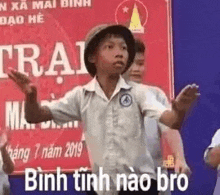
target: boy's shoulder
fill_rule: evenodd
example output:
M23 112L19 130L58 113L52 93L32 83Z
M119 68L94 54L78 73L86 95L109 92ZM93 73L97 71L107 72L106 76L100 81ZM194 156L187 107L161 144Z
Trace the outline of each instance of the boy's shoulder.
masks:
M131 86L133 88L137 90L149 90L149 86L147 85L146 85L132 81L128 80L126 80L127 84Z
M131 93L139 99L143 99L144 100L148 95L148 97L152 96L156 96L151 89L151 87L147 85L139 83L138 83L131 81L126 81L129 86L131 86Z
M85 91L93 91L95 88L95 82L97 82L93 79L87 83L83 85L77 85L71 88L67 93L71 93L69 94L76 93L83 93Z
M155 95L162 94L160 95L165 95L164 91L158 87L156 86L149 85L138 83L132 81L128 81L126 82L136 90L144 92L147 92L145 91L153 93Z
M169 106L169 102L167 97L164 91L158 87L156 86L149 85L137 83L132 81L128 81L128 83L131 87L132 86L131 90L135 95L141 101L147 98L148 99L154 98L158 101L167 106Z
M164 91L160 88L157 86L148 85L150 91L151 91L157 96L165 96L166 98L166 95Z

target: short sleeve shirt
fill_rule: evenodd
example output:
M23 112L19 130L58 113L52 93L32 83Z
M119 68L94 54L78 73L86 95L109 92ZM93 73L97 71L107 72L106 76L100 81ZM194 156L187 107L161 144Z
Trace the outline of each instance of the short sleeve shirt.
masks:
M208 151L212 148L217 147L215 146L220 146L220 129L218 129L214 135L212 139L211 143L206 150L204 154L204 159L208 158L207 157Z
M48 106L53 116L54 121L59 124L67 122L71 120L78 120L83 121L84 125L85 140L87 144L92 166L92 169L94 173L98 174L99 167L103 167L104 172L109 173L110 177L118 173L131 173L129 167L133 167L138 173L143 172L139 169L142 165L135 166L139 160L146 152L146 147L143 136L145 132L144 123L144 117L151 117L159 121L161 115L167 108L157 101L155 94L152 93L148 86L131 82L132 81L126 82L121 76L110 99L107 98L99 84L95 78L85 86L79 86L75 88L58 101L52 103ZM153 161L150 154L146 162L141 163L150 165L143 171L148 174L153 178L157 178L153 166Z
M208 153L210 149L216 147L216 146L220 146L220 129L218 129L214 135L212 139L211 143L206 150L204 154L204 159L206 160ZM216 184L215 189L213 195L219 195L220 189L220 164L217 169L218 169L218 175Z

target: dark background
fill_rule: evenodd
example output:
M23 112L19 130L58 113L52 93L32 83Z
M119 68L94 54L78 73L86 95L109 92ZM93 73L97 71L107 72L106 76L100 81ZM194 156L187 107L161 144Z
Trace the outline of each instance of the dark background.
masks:
M174 192L175 195L183 194L192 195L211 195L215 186L216 176L216 172L205 165L203 159L203 154L205 149L209 144L214 133L220 126L219 114L220 104L220 0L173 0L172 4L173 32L174 62L175 92L176 94L187 84L196 82L200 87L201 96L196 105L189 118L184 125L181 133L183 137L186 159L192 171L188 190L184 192ZM18 176L12 176L10 179L13 194L27 194L24 189L24 177ZM66 192L62 192L62 194L74 194L73 187ZM69 186L73 186L73 180L71 175L69 175ZM39 193L42 194L59 194L52 192ZM38 194L36 191L28 194Z

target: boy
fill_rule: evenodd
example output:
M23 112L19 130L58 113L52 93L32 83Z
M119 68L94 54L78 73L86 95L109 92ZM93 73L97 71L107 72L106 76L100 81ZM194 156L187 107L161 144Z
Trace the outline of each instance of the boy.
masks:
M27 121L33 123L37 123L53 119L57 123L61 124L73 120L83 121L84 125L85 137L88 148L92 166L92 172L99 176L99 168L102 167L104 172L109 174L110 180L111 192L106 192L114 194L116 191L116 174L119 173L131 174L130 166L134 168L135 172L139 177L142 172L138 167L134 167L135 163L145 150L145 146L140 144L144 130L144 126L143 122L144 116L153 117L173 128L180 128L183 119L186 112L197 97L198 86L192 85L187 86L174 101L172 110L168 110L156 100L155 96L150 92L146 86L134 83L126 83L121 76L130 66L133 61L135 54L133 34L126 27L119 25L103 25L92 29L86 39L84 59L87 70L94 79L86 85L76 87L65 95L65 97L47 106L40 106L37 102L37 92L36 88L26 76L14 70L9 73L9 77L19 86L26 96L25 112ZM150 175L153 184L148 192L137 191L127 192L118 192L124 194L128 193L137 194L157 194L156 183L154 174L154 170L144 170ZM98 194L105 194L105 188L103 192L97 190ZM154 162L144 162L148 164Z
M14 169L14 165L6 149L7 141L7 134L5 133L0 132L1 136L0 134L0 195L9 195L10 189L9 180L8 182L8 177L7 175L12 173Z
M161 167L163 173L167 174L167 171L165 167L163 167L163 160L161 148L160 143L161 136L163 136L167 141L172 150L175 160L175 173L184 173L189 174L190 170L186 163L183 150L183 146L181 137L179 131L171 130L167 127L157 122L156 120L146 117L145 120L145 125L146 133L145 138L147 149L150 153L153 159L155 168L157 172L157 167ZM146 64L145 61L145 46L143 42L139 39L135 39L135 49L136 53L135 56L134 61L131 66L128 70L124 75L125 78L138 83L143 83L144 76ZM157 87L152 86L148 86L151 91L155 94L157 100L166 107L170 107L168 100L164 92ZM171 194L168 187L168 190L164 192L160 192L160 195L167 195Z
M220 179L219 174L220 166L220 129L218 129L212 139L212 141L211 143L206 150L204 154L204 158L206 163L212 167L218 170L218 175L215 189L213 195L218 195L220 191Z

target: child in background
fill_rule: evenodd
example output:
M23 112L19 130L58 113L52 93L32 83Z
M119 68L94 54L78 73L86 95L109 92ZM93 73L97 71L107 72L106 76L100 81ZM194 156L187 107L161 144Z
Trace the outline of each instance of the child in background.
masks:
M211 143L206 150L204 154L204 159L207 164L216 169L218 173L217 176L217 180L215 188L213 195L219 195L220 193L220 160L220 129L218 129L214 135L212 139Z
M147 117L145 119L145 132L146 130L145 139L145 143L147 147L146 150L146 159L150 157L147 156L149 150L154 162L155 173L157 171L157 167L162 167L162 173L168 174L167 173L166 167L163 167L163 162L162 151L166 149L161 147L161 140L162 135L167 141L172 150L175 161L175 173L182 173L189 174L190 170L185 160L183 149L183 145L181 137L179 131L171 129L168 127L151 118ZM145 45L141 40L137 39L135 41L135 48L136 52L135 56L134 61L131 66L128 70L123 76L127 79L139 83L143 83L145 70L147 67L145 57ZM156 97L157 100L166 107L170 108L170 105L166 96L164 92L160 88L153 86L148 86L149 88ZM169 187L166 192L160 192L160 195L170 195ZM144 169L144 165L142 168Z
M6 149L8 137L6 132L1 132L1 129L0 132L0 195L9 195L10 193L10 185L8 179L8 175L12 173L14 169L14 165Z
M145 145L141 144L143 142L144 124L144 117L152 117L172 128L179 129L183 121L185 114L198 95L198 86L194 85L188 85L179 95L174 102L171 111L158 102L155 96L146 86L139 84L126 82L121 75L128 70L133 61L135 54L134 39L132 34L128 28L120 25L102 25L91 30L86 39L84 58L86 67L91 76L95 78L86 85L76 87L59 100L53 102L47 106L40 106L37 101L37 92L36 88L31 82L29 78L13 69L10 71L9 76L20 88L24 92L26 97L25 110L26 120L31 123L37 123L50 120L54 120L56 123L61 124L74 120L83 121L84 125L85 139L88 147L93 173L99 176L99 168L103 168L103 172L108 174L110 177L109 185L110 183L110 190L108 190L108 184L104 189L100 191L94 186L95 190L99 195L104 194L116 194L117 187L116 174L123 173L127 175L131 173L130 167L133 167L137 177L146 172L152 178L151 187L147 192L141 190L139 185L134 191L123 191L123 186L121 182L119 194L151 194L149 195L157 194L157 184L155 178L155 171L151 169L142 171L139 167L135 167L135 162L145 153Z

